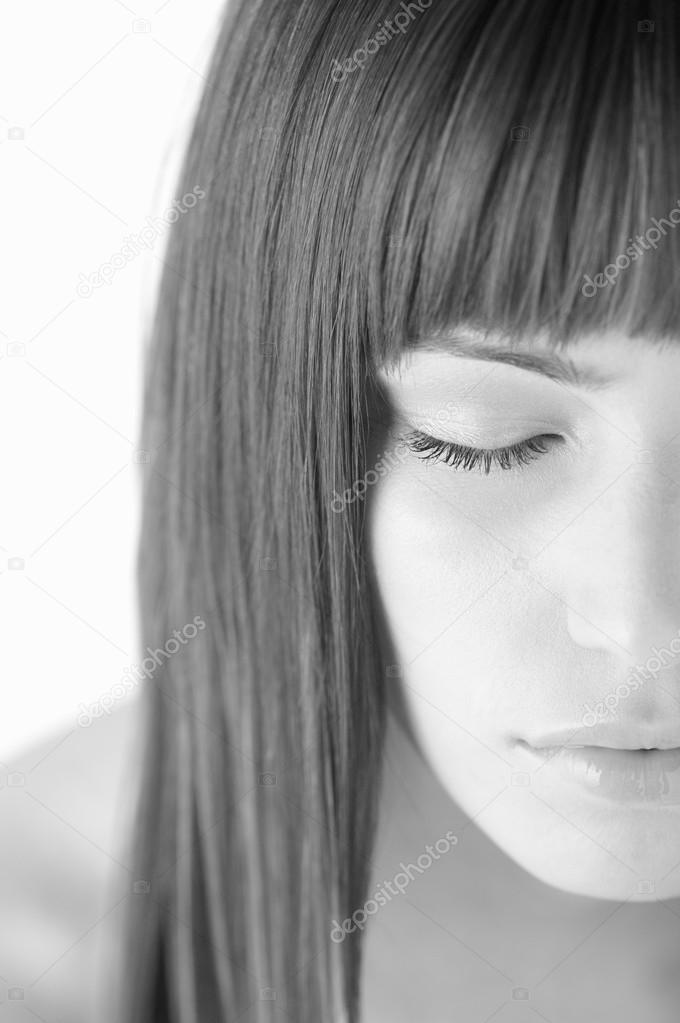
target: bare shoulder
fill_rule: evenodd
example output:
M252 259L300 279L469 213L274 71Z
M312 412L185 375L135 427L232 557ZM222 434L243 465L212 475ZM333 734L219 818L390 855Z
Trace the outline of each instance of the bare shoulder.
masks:
M93 1005L101 996L102 961L111 951L132 881L127 856L129 831L141 764L140 705L132 699L86 726L74 721L0 765L0 906L0 973L7 979L8 997L19 1000L38 1018L67 1018L75 1023L90 1018Z

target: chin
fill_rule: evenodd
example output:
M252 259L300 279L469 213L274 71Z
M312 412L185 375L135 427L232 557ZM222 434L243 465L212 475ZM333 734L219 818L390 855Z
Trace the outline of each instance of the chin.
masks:
M625 901L650 902L680 897L680 813L659 807L643 808L571 804L560 804L556 799L551 806L528 794L509 791L502 796L475 821L492 841L521 868L537 880L555 889L574 895L620 902Z
M576 862L567 857L551 862L532 852L520 849L516 855L506 848L508 855L533 878L554 889L570 895L612 901L619 903L632 899L639 902L658 901L660 896L656 884L649 878L634 878L629 870L622 867L618 870L611 867L611 857L594 855ZM680 893L680 888L662 896L667 899Z

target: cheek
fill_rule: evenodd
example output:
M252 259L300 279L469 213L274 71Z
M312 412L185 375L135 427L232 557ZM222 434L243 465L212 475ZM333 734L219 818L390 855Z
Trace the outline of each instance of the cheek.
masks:
M415 692L436 703L446 714L454 711L468 718L485 704L488 718L488 698L504 688L501 653L522 648L522 631L518 621L507 615L508 600L519 599L526 582L512 567L513 554L432 490L422 486L407 465L382 480L371 495L369 510L369 546L376 585L404 682Z
M508 764L492 750L501 743L513 702L526 706L525 693L519 700L517 690L507 684L510 661L523 656L528 640L518 618L507 614L507 607L519 603L524 582L511 565L513 555L439 496L418 483L409 466L403 466L381 481L369 498L369 541L375 585L391 641L390 655L400 670L387 672L400 689L405 709L421 750L453 796L472 812L508 783Z
M470 515L470 501L455 503L461 492L446 481L423 485L422 469L404 464L380 481L369 496L368 539L375 586L389 633L391 657L400 670L387 672L402 689L405 704L427 754L435 761L444 759L459 778L471 781L474 773L485 791L507 782L511 758L504 758L508 743L538 722L552 720L557 713L569 721L574 715L571 684L577 673L573 647L565 627L563 610L545 588L537 584L509 544ZM453 770L464 761L465 773Z

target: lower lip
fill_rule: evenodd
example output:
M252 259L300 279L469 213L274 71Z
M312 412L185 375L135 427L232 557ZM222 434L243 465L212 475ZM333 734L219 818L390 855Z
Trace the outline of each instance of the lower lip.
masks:
M560 747L537 749L520 740L518 746L527 752L538 765L534 770L558 776L607 800L633 804L680 806L680 749L660 750L625 750L596 747Z

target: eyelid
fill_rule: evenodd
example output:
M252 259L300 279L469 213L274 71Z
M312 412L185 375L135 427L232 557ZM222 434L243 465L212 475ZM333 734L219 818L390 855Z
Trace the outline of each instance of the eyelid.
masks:
M494 465L501 471L510 471L514 468L520 468L548 453L550 447L554 444L563 442L564 438L560 435L548 433L532 436L511 444L496 448L482 448L465 445L437 438L420 430L416 429L408 432L402 438L407 447L424 461L442 462L457 471L471 471L477 467L488 475Z
M456 415L450 412L450 406L458 403L450 403L448 415L444 415L445 406L434 412L428 408L402 408L393 405L394 425L400 430L407 432L418 432L439 441L487 450L497 450L517 444L536 436L557 436L571 431L566 423L558 425L559 434L555 429L556 422L554 417L526 415L526 413L481 415L477 412L469 415L464 414L472 410L463 410ZM517 432L515 437L492 446L481 442L481 438L490 434L505 435Z

